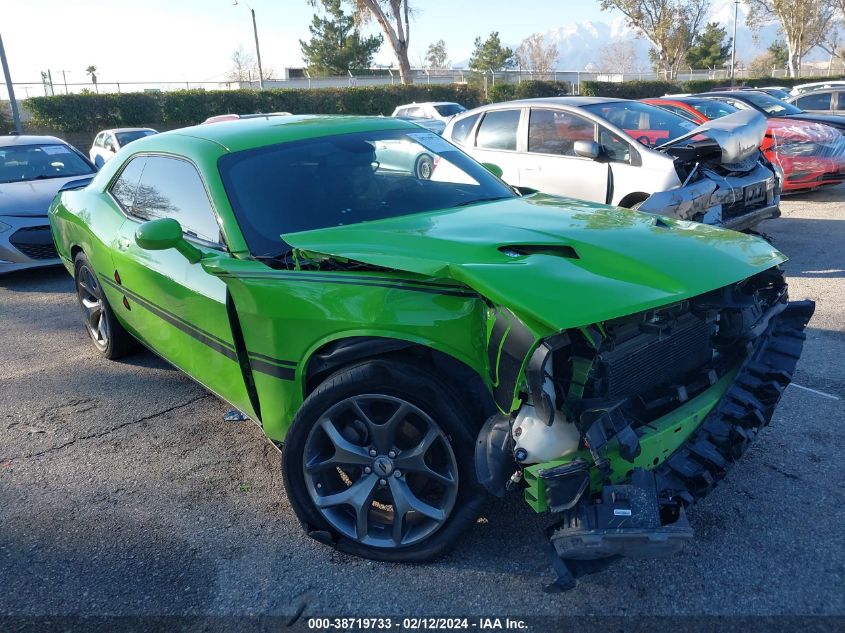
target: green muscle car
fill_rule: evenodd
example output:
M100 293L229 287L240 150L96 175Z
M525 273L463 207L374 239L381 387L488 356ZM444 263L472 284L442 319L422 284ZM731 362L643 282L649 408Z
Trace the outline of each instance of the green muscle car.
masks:
M511 188L440 136L393 118L292 116L259 118L182 129L138 140L117 154L90 182L69 183L53 202L49 216L57 250L73 277L86 327L97 350L111 360L131 352L140 341L259 424L270 439L283 447L284 480L291 505L310 535L343 551L380 560L421 561L442 554L474 519L486 494L518 489L535 511L557 513L560 520L549 532L562 588L596 559L669 554L692 536L683 510L711 489L768 420L796 365L813 303L789 301L780 265L786 258L761 239L703 225ZM398 144L409 154L432 157L426 174L394 160Z

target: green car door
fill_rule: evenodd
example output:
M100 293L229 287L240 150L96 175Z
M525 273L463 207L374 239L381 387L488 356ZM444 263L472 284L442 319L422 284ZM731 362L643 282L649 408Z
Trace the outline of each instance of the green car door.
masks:
M258 418L249 398L234 342L227 304L227 288L223 281L205 272L201 265L191 263L175 249L147 250L138 245L135 234L145 222L162 218L173 218L181 224L186 239L205 254L225 258L229 256L222 242L216 217L202 180L194 165L186 160L163 155L139 155L130 160L112 186L111 193L123 208L127 218L119 231L113 252L114 272L98 271L113 307L130 330L149 347L252 417Z

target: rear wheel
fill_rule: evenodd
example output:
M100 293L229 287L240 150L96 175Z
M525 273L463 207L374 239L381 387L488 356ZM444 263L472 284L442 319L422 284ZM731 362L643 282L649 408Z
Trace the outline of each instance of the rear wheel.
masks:
M102 287L92 266L84 253L80 252L74 259L75 283L77 296L85 327L97 351L108 359L117 359L134 351L137 343L132 337L120 324L115 317L105 297Z
M373 360L344 369L331 376L309 396L296 416L284 446L283 470L286 488L294 510L312 536L350 554L379 560L398 561L423 561L444 553L476 516L484 496L475 478L473 422L449 388L421 367L393 360Z
M434 167L433 158L427 154L422 154L416 159L414 168L415 176L419 179L429 180L432 176Z

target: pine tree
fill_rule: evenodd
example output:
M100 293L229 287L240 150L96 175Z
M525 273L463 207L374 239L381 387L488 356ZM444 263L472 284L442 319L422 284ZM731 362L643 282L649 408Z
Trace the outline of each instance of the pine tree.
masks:
M383 38L380 34L363 38L355 25L354 17L343 12L340 0L320 0L325 12L325 17L315 14L309 27L311 38L308 42L300 40L303 59L311 73L317 75L345 75L348 70L367 68L371 66L373 57L382 45Z
M475 49L470 60L469 65L472 70L485 71L491 70L496 71L513 67L514 63L514 54L513 50L507 47L503 47L499 37L499 33L494 31L490 35L484 42L479 36L474 41Z
M692 46L687 53L686 64L694 68L701 69L705 68L720 67L731 57L732 38L725 39L728 31L715 22L707 24L703 32L696 35Z

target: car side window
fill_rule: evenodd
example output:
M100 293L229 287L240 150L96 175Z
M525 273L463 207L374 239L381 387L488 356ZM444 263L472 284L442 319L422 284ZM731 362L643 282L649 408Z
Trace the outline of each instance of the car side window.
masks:
M837 109L841 110L845 110L845 92L838 92L837 95Z
M186 233L210 242L220 242L220 231L204 186L195 167L187 161L163 156L148 156L134 199L132 214L146 221L161 218L172 218L178 220Z
M529 118L528 141L528 151L532 153L539 153L569 156L576 156L574 149L575 142L579 140L591 141L595 140L595 124L581 117L568 112L545 109L531 109Z
M801 97L797 101L795 105L800 108L806 110L829 110L831 103L831 92L814 92Z
M142 156L130 159L112 185L110 190L112 194L126 213L133 214L133 207L140 178L146 162L146 157Z
M116 144L111 134L106 134L103 139L104 147L109 150L113 151L117 151Z
M720 99L726 103L738 109L743 110L753 109L753 107L746 103L742 101L728 98Z
M517 131L521 110L502 110L487 112L481 122L477 135L476 146L483 149L506 150L515 151L517 146Z
M476 122L481 115L480 114L476 114L464 118L456 122L453 127L451 135L451 140L458 143L462 144L466 141Z
M602 155L608 160L615 162L623 162L627 163L631 161L631 147L629 143L604 127L599 126L599 144L602 151Z
M102 147L103 136L102 132L95 137L93 145L96 147Z
M683 108L670 104L659 104L658 108L660 107L685 118L693 122L696 122L693 115L689 112Z

